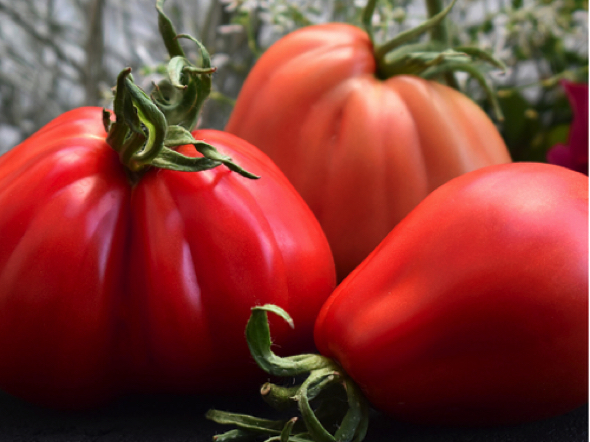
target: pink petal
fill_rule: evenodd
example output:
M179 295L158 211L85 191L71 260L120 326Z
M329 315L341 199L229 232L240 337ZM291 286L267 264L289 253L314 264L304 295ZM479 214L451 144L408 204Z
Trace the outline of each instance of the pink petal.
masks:
M568 97L572 109L573 117L568 138L568 145L559 144L552 147L547 153L547 161L552 164L556 164L584 173L588 176L589 138L588 85L581 83L576 83L562 79L561 83L564 88Z
M588 161L588 138L589 129L588 92L588 85L586 84L569 82L564 80L562 84L568 96L573 113L573 119L569 136L569 144L576 161Z
M571 147L566 145L558 144L549 149L547 153L547 159L549 163L569 168L570 169L574 169L575 165L572 153Z

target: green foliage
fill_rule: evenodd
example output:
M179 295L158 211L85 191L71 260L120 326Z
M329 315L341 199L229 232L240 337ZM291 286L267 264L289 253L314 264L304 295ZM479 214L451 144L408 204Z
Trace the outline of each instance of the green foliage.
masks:
M572 0L513 0L509 2L496 2L500 7L487 13L480 22L464 27L465 20L455 20L453 36L469 43L493 50L495 55L507 65L506 74L494 77L494 82L499 91L501 107L506 118L500 128L514 159L520 161L544 161L547 150L556 143L566 141L568 128L571 121L571 108L559 81L563 79L586 83L588 79L588 5L586 1ZM468 94L478 99L477 85L468 84L465 89ZM478 100L488 110L484 101Z

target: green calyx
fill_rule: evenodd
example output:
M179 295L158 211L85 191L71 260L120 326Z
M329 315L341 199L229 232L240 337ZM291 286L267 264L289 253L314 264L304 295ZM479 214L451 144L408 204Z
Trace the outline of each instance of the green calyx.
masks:
M216 70L211 65L209 53L201 43L192 37L184 34L177 35L171 22L161 9L165 0L158 0L156 6L159 16L159 28L170 57L166 72L167 77L157 84L150 96L134 83L130 68L123 70L118 76L113 105L114 122L110 111L103 110L103 123L108 134L106 141L119 155L121 161L127 168L134 179L139 179L144 172L151 167L190 172L197 172L214 168L223 165L245 177L254 179L259 177L243 169L226 156L219 153L215 147L194 138L191 133L196 125L199 113L211 90L211 76ZM197 45L201 55L200 67L193 65L187 58L179 42L181 38L188 39ZM177 152L174 148L192 144L203 157L190 157Z
M476 79L485 92L488 99L498 120L504 119L493 88L482 70L482 62L503 71L506 69L505 64L487 52L477 47L450 47L444 21L456 2L453 0L443 9L442 0L426 0L426 4L429 15L429 19L414 28L404 31L385 43L379 44L375 43L372 25L372 17L376 8L377 0L368 0L363 13L363 26L373 42L375 58L377 65L377 77L384 79L403 74L414 75L429 79L441 77L449 86L457 88L457 84L453 75L456 72L464 72ZM430 41L410 43L427 32L431 35Z
M292 319L282 308L272 305L266 305L253 308L246 330L246 336L251 354L259 366L271 375L283 377L306 377L300 385L285 387L270 383L264 384L261 390L262 398L274 408L282 411L292 408L298 408L300 415L289 419L276 420L264 419L241 414L212 410L207 413L206 417L220 424L232 425L236 428L213 438L217 442L254 440L266 435L266 441L293 442L359 442L364 439L368 425L368 404L357 385L349 378L335 362L328 358L315 354L307 354L288 357L279 357L272 352L267 312L277 314L293 327ZM326 428L338 428L332 433Z

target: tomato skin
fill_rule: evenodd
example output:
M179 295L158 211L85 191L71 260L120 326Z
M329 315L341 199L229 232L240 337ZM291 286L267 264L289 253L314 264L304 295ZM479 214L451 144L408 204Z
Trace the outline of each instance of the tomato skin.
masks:
M407 75L396 76L383 81L375 77L376 68L372 45L367 33L352 25L331 23L303 28L288 35L269 48L252 69L239 95L225 130L250 142L269 155L285 174L309 205L324 229L334 253L339 280L345 276L368 255L396 224L429 193L443 183L461 174L484 166L510 162L510 156L503 140L492 122L478 106L464 95L446 86Z
M360 386L374 406L397 418L420 423L476 425L503 424L540 419L564 413L588 402L588 178L582 174L547 164L516 163L484 168L452 180L428 196L333 293L320 312L315 329L316 345L322 354L336 359Z
M318 221L278 168L261 152L231 134L210 130L195 131L194 136L209 142L262 179L249 180L221 167L197 173L150 169L135 186L131 186L116 153L105 142L101 108L81 108L62 115L19 146L0 157L0 379L0 387L11 394L39 404L62 408L89 407L128 392L205 393L235 387L241 382L254 387L260 380L243 336L251 306L272 301L289 309L300 319L294 340L291 331L277 320L277 342L285 352L299 351L313 347L313 324L321 306L336 284L332 254ZM195 156L194 147L182 146L183 154Z

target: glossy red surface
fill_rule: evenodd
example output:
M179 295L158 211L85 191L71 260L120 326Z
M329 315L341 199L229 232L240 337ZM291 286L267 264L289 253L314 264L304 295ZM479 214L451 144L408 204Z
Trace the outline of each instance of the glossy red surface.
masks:
M334 263L326 238L312 213L281 172L263 153L233 135L211 130L195 131L194 136L209 142L261 179L251 181L222 167L197 173L150 169L136 185L131 185L116 152L105 143L100 108L82 108L64 114L0 158L0 389L42 405L62 407L90 406L126 392L198 393L227 390L224 386L255 386L262 375L250 357L243 332L252 306L272 302L289 310L299 326L283 338L287 327L277 321L275 340L286 353L313 347L312 328L318 310L335 285ZM197 155L192 145L180 149L187 155Z

